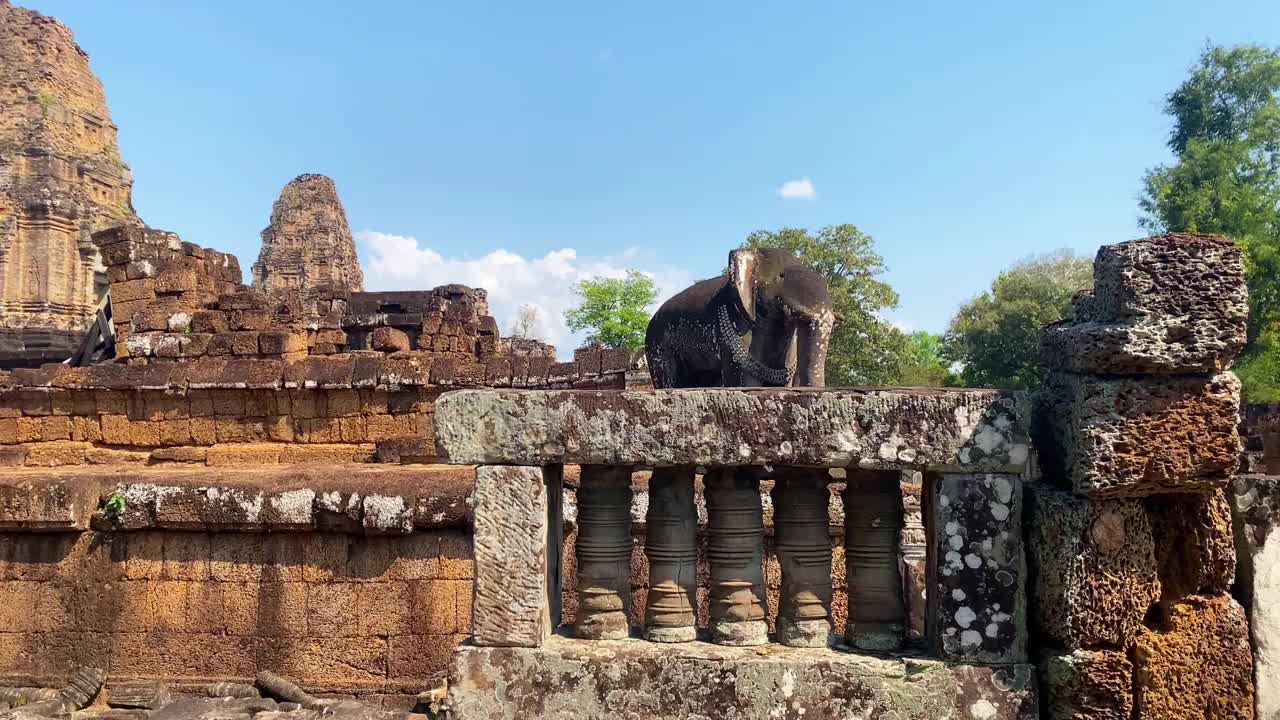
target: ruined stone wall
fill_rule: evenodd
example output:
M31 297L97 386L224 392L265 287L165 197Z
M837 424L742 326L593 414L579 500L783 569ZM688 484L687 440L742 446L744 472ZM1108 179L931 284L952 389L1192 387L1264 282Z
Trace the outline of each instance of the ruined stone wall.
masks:
M1190 719L1255 717L1255 684L1249 625L1244 609L1230 594L1237 575L1228 488L1240 462L1239 382L1227 369L1244 342L1247 307L1241 251L1228 239L1214 236L1166 235L1101 248L1095 263L1095 290L1077 299L1074 318L1045 328L1042 357L1052 373L1038 400L1035 434L1043 472L1043 482L1028 486L1028 545L1031 570L1030 605L1038 647L1044 718Z
M205 472L155 468L10 471L0 477L0 684L58 685L74 666L108 667L113 682L158 678L180 690L200 692L206 684L222 681L250 682L261 669L285 674L316 692L355 693L387 708L409 709L418 693L439 683L452 649L468 632L472 569L468 494L473 473L467 468L382 468L332 466L284 470L223 468L215 478Z
M70 30L58 21L0 0L0 326L7 328L34 328L65 333L58 347L68 350L89 322L98 299L94 270L100 270L90 233L123 222L138 222L131 204L131 173L118 154L116 128L108 114L102 85L89 68L87 55L75 42Z

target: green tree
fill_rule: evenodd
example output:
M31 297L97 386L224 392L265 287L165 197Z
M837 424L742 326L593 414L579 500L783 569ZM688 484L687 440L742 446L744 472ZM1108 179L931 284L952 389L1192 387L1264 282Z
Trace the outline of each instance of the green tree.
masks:
M1042 326L1067 316L1073 294L1092 286L1092 261L1062 249L1055 253L1023 260L997 276L990 289L962 306L950 324L944 339L943 358L961 365L959 380L964 386L1015 389L1037 388L1046 374L1039 361L1039 339Z
M1276 330L1280 317L1280 51L1255 45L1229 47L1207 46L1186 80L1165 98L1165 112L1174 119L1167 146L1177 155L1175 164L1155 167L1144 176L1144 194L1140 201L1142 226L1156 232L1174 231L1220 233L1232 236L1245 249L1250 297L1248 343L1236 369L1242 378L1246 397L1252 400L1280 400L1280 381L1274 373L1280 365L1280 339Z
M805 229L785 228L775 231L759 230L749 235L742 247L775 247L787 249L827 279L837 319L828 353L826 379L829 385L886 384L897 382L907 347L906 336L881 318L882 311L898 306L898 295L889 284L879 278L886 270L882 257L874 251L874 240L851 224L824 227L812 234Z
M925 331L916 331L907 336L906 351L898 373L897 384L920 387L939 387L955 385L959 380L950 369L951 363L943 356L943 336Z
M582 299L578 305L565 311L564 316L569 327L574 331L588 330L588 342L597 342L609 347L637 350L643 348L645 333L651 314L650 308L657 297L657 288L651 276L630 269L622 279L599 276L578 281L571 290Z

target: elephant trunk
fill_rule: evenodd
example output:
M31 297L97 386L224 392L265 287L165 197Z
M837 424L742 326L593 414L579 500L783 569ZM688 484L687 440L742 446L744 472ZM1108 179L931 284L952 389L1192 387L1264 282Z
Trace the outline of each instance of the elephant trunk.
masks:
M831 334L834 324L834 316L830 311L826 311L816 317L805 319L796 324L796 364L794 378L792 385L798 387L825 387L825 367Z

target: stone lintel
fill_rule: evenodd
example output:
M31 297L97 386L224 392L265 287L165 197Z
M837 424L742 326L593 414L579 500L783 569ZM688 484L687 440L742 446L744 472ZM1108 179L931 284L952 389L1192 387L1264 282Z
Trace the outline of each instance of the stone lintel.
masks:
M435 431L439 453L447 462L467 464L504 463L530 465L567 463L657 466L684 465L779 465L884 469L922 469L964 472L1023 472L1028 454L1029 401L1023 392L910 388L770 389L716 388L691 390L590 391L463 390L442 395L435 405Z
M0 530L8 532L82 531L92 528L116 531L167 530L255 532L278 531L318 531L360 534L405 534L421 529L467 528L472 520L469 500L474 470L464 467L384 466L353 464L325 466L279 466L219 468L215 477L206 469L142 468L101 466L6 470L0 473Z
M553 636L539 649L462 646L455 654L449 681L449 705L454 717L519 718L737 717L742 718L898 718L902 720L935 720L939 718L1028 719L1037 717L1037 696L1032 665L975 666L912 658L866 656L835 651L770 645L766 656L751 648L735 648L696 642L673 645L635 641L590 641Z

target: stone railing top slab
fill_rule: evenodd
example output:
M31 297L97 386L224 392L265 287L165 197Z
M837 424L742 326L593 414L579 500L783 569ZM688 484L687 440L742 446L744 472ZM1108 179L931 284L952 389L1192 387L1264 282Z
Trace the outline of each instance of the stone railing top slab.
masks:
M563 463L648 465L776 465L1022 472L1028 460L1030 403L1024 392L907 388L769 389L712 388L691 390L591 391L464 390L443 394L435 406L435 430L438 454L450 463L539 465Z

